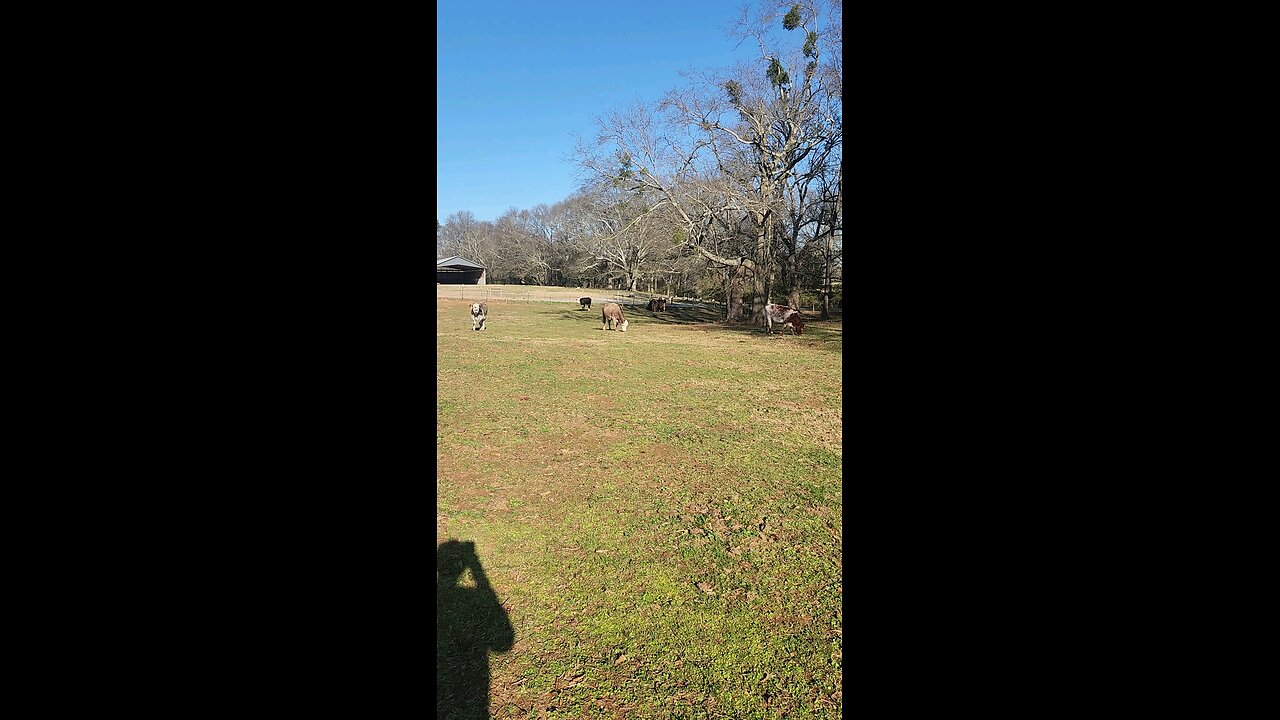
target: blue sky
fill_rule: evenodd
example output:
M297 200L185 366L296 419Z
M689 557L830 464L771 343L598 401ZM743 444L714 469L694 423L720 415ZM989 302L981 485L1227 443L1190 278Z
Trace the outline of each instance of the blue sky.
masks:
M577 185L571 156L575 133L591 139L596 117L639 100L651 102L684 82L680 70L721 68L751 57L756 49L750 39L737 49L725 31L743 6L743 0L651 0L645 3L507 0L497 2L444 0L437 5L437 219L442 223L454 212L469 210L480 220L494 220L511 206L521 209L558 202L573 193Z

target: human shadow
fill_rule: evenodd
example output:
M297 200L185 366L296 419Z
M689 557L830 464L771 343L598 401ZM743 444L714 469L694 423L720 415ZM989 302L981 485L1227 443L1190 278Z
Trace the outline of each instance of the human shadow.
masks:
M450 540L437 547L436 629L437 633L437 720L488 720L490 692L489 652L506 652L513 646L514 632L508 616L491 587L476 554L474 542Z

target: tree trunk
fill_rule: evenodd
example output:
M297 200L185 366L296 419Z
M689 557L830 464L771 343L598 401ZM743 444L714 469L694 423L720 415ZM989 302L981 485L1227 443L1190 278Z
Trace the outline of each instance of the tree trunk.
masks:
M745 271L742 266L735 266L727 269L726 280L726 321L732 323L740 322L744 319L745 311L743 304L743 275Z
M697 250L705 257L719 267L724 269L726 312L726 321L731 323L743 321L746 316L743 305L744 290L747 272L756 273L753 261L747 258L734 259L721 257L712 253L703 247L697 245Z
M762 226L757 232L755 255L756 272L754 274L752 287L753 291L751 320L753 325L761 327L765 326L765 315L764 308L768 300L768 293L771 289L768 285L771 264L769 254L769 240L766 227Z
M823 300L821 320L830 320L830 306L832 287L832 279L833 233L827 235L824 257L823 294Z
M722 269L722 283L726 312L725 321L731 321L732 317L733 305L732 300L734 276L736 268L727 266Z
M791 307L800 309L801 279L797 271L797 254L793 253L786 260L785 272L786 282L788 289L787 304Z

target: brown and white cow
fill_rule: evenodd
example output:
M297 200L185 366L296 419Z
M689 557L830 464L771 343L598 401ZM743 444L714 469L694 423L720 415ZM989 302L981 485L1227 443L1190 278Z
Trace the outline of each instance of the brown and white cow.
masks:
M582 297L579 301L581 310L589 310L591 305L592 301L590 297Z
M802 334L804 324L798 310L785 305L771 303L766 305L766 334L772 333L772 323L783 323L792 329L796 335Z
M667 299L663 298L659 298L658 301L657 311L667 311Z
M616 303L608 303L602 307L602 330L609 329L616 329L621 332L626 332L629 321L625 319L621 307Z
M485 329L485 324L487 317L487 305L484 303L474 303L471 307L471 318L473 327L473 331Z

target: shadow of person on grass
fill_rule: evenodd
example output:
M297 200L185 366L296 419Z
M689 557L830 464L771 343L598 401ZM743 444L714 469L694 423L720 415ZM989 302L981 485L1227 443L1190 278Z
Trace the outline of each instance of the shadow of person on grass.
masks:
M489 720L489 651L506 652L513 646L514 634L509 618L491 587L476 554L474 542L450 540L437 547L436 627L437 631L437 720Z

